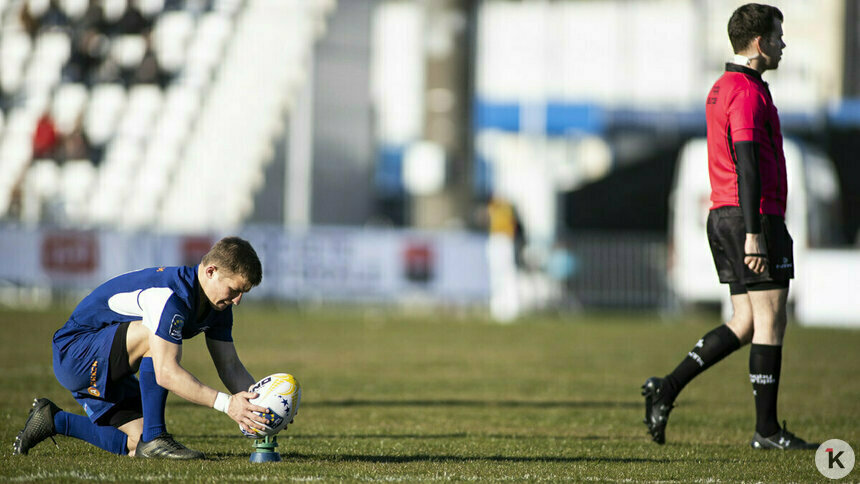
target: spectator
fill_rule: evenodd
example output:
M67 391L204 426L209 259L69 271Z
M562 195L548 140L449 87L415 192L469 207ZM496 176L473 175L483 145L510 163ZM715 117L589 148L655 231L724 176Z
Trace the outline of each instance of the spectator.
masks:
M54 158L59 139L53 120L50 115L46 112L40 118L37 123L33 138L33 159L48 158Z
M69 160L89 159L92 160L90 146L82 127L82 121L79 117L74 128L67 134L63 136L57 150L57 157L58 161L63 162Z

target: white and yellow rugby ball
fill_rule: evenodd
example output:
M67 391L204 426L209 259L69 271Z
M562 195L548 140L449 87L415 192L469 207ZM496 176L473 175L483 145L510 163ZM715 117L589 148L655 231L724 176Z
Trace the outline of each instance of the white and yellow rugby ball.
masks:
M242 430L243 434L250 438L261 438L274 435L285 428L294 418L299 408L301 397L301 388L299 383L291 374L283 373L276 373L262 379L250 387L248 391L260 394L257 398L251 399L250 402L268 409L266 413L262 414L267 420L265 429L261 430L256 429Z

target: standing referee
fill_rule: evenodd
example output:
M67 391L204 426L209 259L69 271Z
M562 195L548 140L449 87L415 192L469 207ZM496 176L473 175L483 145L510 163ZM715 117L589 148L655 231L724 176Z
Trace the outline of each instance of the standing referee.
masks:
M777 419L777 400L786 318L786 304L790 279L794 276L792 241L784 222L787 193L786 168L779 117L767 84L762 79L762 72L777 68L784 48L781 10L768 5L746 4L735 10L728 23L728 33L735 55L709 93L706 102L708 158L712 202L707 224L707 235L720 282L729 285L733 310L731 320L704 335L676 368L664 378L650 377L642 387L646 408L645 422L654 441L663 445L668 416L680 391L694 377L750 341L749 374L755 398L756 426L751 446L757 449L815 449L819 445L805 442L788 431Z

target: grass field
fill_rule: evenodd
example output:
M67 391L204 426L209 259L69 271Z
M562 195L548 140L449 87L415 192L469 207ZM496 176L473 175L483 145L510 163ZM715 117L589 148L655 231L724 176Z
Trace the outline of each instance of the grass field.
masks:
M815 469L814 452L761 452L748 448L754 424L752 390L748 380L746 347L694 381L679 398L668 428L666 446L657 446L646 436L639 386L648 376L665 374L717 320L716 314L666 320L652 315L605 315L535 318L502 327L476 317L435 314L408 316L376 311L301 311L249 305L238 309L234 334L241 357L256 378L284 370L297 376L303 387L303 404L294 424L279 436L281 464L249 464L251 445L227 416L170 396L167 411L168 428L182 443L207 453L206 461L178 462L139 460L115 456L68 437L57 436L58 449L48 439L25 456L10 457L11 444L35 396L47 396L67 410L84 413L52 376L50 335L66 318L68 309L34 312L1 311L0 372L3 456L0 460L0 482L115 481L188 481L197 482L314 481L403 482L424 481L675 482L830 482ZM786 342L779 413L800 436L819 441L840 437L860 452L860 331L791 327ZM200 337L185 343L183 364L203 381L222 389ZM857 468L841 482L860 480Z

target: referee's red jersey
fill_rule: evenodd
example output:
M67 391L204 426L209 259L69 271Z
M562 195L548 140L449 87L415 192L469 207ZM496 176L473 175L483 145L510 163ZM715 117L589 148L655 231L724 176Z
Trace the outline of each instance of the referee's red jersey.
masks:
M737 161L733 143L744 141L757 142L761 187L760 213L784 216L786 207L787 185L783 142L777 109L773 103L768 87L757 71L737 64L727 63L725 73L716 81L707 98L706 111L708 156L711 187L711 210L725 206L739 206L738 176L736 167Z

